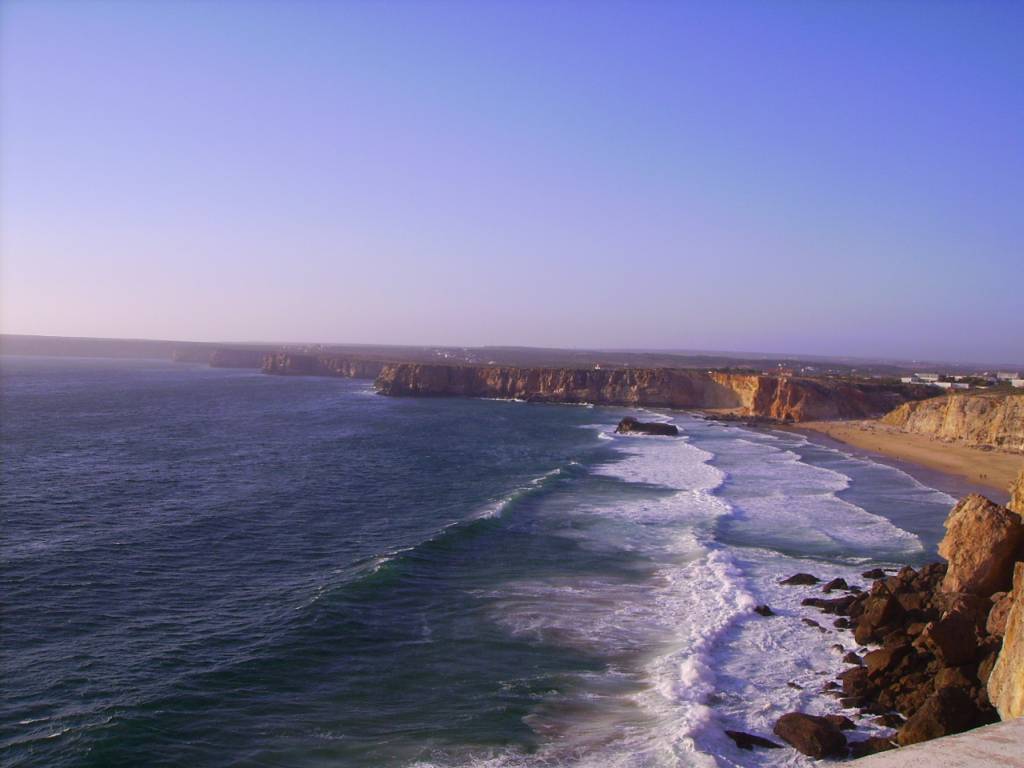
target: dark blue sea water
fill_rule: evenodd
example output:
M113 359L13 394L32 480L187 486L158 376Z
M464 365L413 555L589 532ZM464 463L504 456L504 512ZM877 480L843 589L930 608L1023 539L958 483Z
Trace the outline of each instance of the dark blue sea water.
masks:
M952 500L896 470L807 443L800 436L749 431L680 414L654 414L681 425L685 439L618 437L610 433L625 410L458 399L394 399L377 396L367 381L280 377L164 362L2 358L3 599L0 758L6 766L780 765L777 753L741 753L720 735L723 727L763 732L786 709L834 710L836 701L785 684L841 668L832 644L851 640L801 624L800 593L777 586L778 577L800 569L853 578L864 566L928 560ZM749 610L767 600L781 615L769 624Z

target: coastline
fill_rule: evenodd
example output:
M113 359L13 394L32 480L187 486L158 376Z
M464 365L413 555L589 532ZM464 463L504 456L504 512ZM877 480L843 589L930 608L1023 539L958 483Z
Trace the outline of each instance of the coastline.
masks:
M856 453L901 469L922 482L959 498L968 493L980 493L999 503L1005 503L1010 498L1007 490L1024 465L1024 456L998 451L991 451L939 441L926 436L906 433L891 429L872 421L848 421L826 422L817 421L777 428L796 432L816 442Z

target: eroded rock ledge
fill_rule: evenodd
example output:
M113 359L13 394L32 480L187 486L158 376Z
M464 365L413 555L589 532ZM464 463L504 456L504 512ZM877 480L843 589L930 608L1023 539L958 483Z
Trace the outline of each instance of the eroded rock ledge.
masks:
M928 388L915 385L889 384L667 368L582 369L401 363L384 365L375 383L379 393L394 396L459 396L521 399L537 402L640 406L682 409L733 409L741 415L783 421L847 418L866 418L880 415L909 400L929 396Z

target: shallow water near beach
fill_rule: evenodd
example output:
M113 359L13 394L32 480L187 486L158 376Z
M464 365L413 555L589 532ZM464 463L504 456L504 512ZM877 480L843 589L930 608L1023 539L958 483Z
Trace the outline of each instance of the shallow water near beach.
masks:
M376 396L368 381L289 377L150 361L2 358L4 608L0 758L8 766L756 766L804 764L792 750L742 752L722 734L728 728L769 735L775 719L788 710L840 711L820 686L842 667L834 644L853 640L798 605L814 588L779 587L778 580L799 570L858 581L865 568L931 560L952 499L896 469L810 442L795 433L754 431L678 413L641 413L680 426L681 438L614 436L615 423L634 410L455 399L395 399ZM766 602L780 615L766 620L751 611Z

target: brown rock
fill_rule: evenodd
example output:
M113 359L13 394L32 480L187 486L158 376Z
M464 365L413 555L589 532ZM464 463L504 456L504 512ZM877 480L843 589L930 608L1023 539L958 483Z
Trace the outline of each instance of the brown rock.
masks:
M824 716L826 720L827 720L841 730L851 730L856 728L855 723L846 716L835 714L829 714Z
M909 645L895 645L871 651L864 658L864 663L867 669L869 678L873 679L884 676L892 676L897 674L901 667L901 662L914 651Z
M979 631L985 628L988 616L992 607L992 601L990 597L983 597L967 593L943 593L936 595L936 604L943 609L943 615L957 613L966 616L973 622Z
M995 636L1002 637L1005 632L1008 617L1012 602L1012 592L1000 592L992 595L992 607L986 619L986 630L988 634Z
M864 740L850 742L848 746L851 757L857 758L893 749L897 746L890 738L884 737L871 737Z
M880 579L885 578L886 574L881 568L875 568L862 573L862 577L868 579Z
M975 701L967 692L960 688L948 687L937 691L911 716L898 733L898 744L904 746L967 730L980 723L983 719Z
M873 724L889 728L900 728L906 720L901 715L894 713L887 713L871 719Z
M753 610L760 615L765 617L774 616L775 614L773 610L769 606L765 604L756 606Z
M987 597L996 592L1008 589L1012 580L1013 563L1024 554L1024 523L1020 515L988 500L983 496L972 494L963 499L954 507L945 523L947 532L939 546L939 554L950 562L942 586L944 592L967 592Z
M823 588L824 592L828 593L834 590L844 590L848 589L848 583L842 578L835 578L827 583Z
M805 573L799 573L778 582L782 585L811 585L819 583L820 579L813 575Z
M896 598L887 594L869 596L865 603L863 612L858 619L855 635L856 642L864 644L880 639L880 629L896 620L904 612Z
M936 674L934 680L934 686L936 690L948 687L957 687L968 690L976 685L978 681L971 679L974 675L973 671L968 667L945 667Z
M772 749L781 749L781 745L759 736L738 731L730 730L724 731L728 737L733 740L740 749L748 750L752 750L755 746Z
M871 688L871 682L868 675L868 671L865 667L857 666L844 671L837 676L842 684L843 690L847 695L856 696L862 695Z
M978 634L974 623L971 618L959 613L953 613L926 625L917 642L932 652L946 666L960 666L976 659L980 651Z
M793 712L782 716L777 722L774 729L775 734L802 753L811 757L818 758L841 755L846 751L846 739L837 726L825 718L798 712Z

